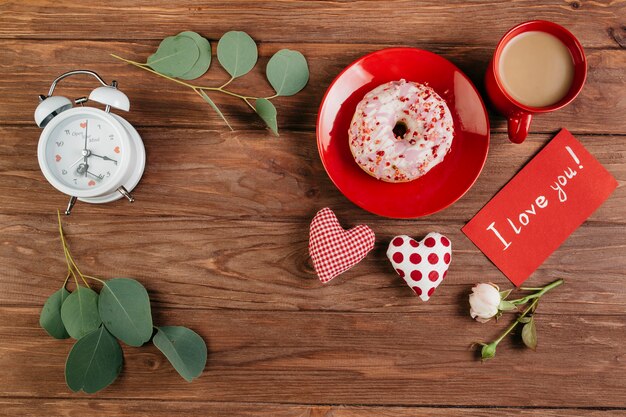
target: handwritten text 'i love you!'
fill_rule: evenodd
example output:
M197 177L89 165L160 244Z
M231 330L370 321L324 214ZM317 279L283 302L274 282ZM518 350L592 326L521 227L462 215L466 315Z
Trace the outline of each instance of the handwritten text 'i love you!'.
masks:
M519 285L531 275L553 251L601 205L617 186L616 179L564 128L550 143L546 146L463 228L464 232L514 284Z

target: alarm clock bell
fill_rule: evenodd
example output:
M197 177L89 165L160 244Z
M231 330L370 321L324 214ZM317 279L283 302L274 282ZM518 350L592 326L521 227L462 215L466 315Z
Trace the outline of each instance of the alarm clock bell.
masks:
M45 127L52 118L64 111L73 107L73 103L68 98L61 96L50 96L52 97L39 96L40 102L35 111L34 116L37 125L41 128Z
M121 110L126 111L130 111L130 102L126 94L117 89L115 85L113 86L106 86L98 87L91 92L89 96L89 100L103 104L108 107L112 107Z

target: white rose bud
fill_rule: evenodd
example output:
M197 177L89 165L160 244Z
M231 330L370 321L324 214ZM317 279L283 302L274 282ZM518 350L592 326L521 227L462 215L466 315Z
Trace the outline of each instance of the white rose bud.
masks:
M469 295L470 309L470 313L471 317L484 324L496 315L501 301L501 296L498 287L490 283L480 283L472 288L472 294Z

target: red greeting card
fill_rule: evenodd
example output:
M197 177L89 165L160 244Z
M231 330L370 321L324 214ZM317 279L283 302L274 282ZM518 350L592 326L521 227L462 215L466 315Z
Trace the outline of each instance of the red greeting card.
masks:
M605 201L617 186L617 181L566 129L562 129L556 137L551 141L490 201L479 212L462 230L495 265L517 286L521 285L545 260L549 255Z

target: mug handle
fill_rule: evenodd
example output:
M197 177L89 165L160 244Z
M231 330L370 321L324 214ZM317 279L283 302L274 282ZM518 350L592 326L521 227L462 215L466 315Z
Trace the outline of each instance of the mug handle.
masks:
M508 123L508 135L511 142L519 144L523 142L527 137L532 117L531 113L523 113L516 116L509 117L507 121Z

